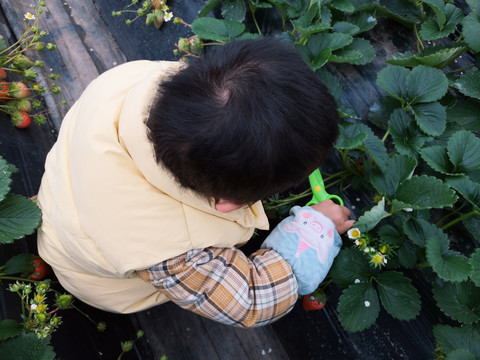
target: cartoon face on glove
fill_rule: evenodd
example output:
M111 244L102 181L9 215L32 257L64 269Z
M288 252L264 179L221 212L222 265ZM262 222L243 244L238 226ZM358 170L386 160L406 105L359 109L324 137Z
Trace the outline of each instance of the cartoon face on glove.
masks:
M334 239L334 235L333 230L329 230L325 229L321 222L319 222L311 212L305 211L301 211L296 215L295 220L284 224L282 228L284 231L297 234L299 238L299 245L295 257L299 257L303 251L309 248L314 248L317 252L318 259L323 264L327 263L329 248L333 245Z

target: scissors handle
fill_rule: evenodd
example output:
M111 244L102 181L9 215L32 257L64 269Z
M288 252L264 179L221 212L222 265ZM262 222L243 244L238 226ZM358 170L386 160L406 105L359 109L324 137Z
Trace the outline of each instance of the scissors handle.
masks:
M307 206L317 204L327 199L336 200L339 204L343 206L344 204L343 200L338 196L329 194L325 189L324 183L319 169L317 169L309 175L309 180L313 195L312 199L306 204Z

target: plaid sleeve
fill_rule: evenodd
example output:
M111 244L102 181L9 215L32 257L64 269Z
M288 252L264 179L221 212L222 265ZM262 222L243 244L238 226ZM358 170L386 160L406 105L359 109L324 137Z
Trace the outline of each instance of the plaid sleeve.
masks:
M207 248L203 249L192 250L180 256L165 261L148 269L137 271L140 277L153 285L171 300L181 307L211 319L225 324L243 327L263 326L277 320L291 310L297 299L297 281L289 264L277 253L270 249L260 249L247 258L241 251L235 248Z

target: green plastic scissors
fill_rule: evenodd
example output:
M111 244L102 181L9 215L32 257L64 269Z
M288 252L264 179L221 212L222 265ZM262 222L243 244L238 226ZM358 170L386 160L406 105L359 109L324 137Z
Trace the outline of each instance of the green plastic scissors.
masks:
M328 199L337 200L339 204L343 206L344 204L343 200L338 196L329 194L325 189L325 187L321 173L319 169L317 169L309 175L309 180L313 195L312 199L306 204L307 206L317 204L323 201Z

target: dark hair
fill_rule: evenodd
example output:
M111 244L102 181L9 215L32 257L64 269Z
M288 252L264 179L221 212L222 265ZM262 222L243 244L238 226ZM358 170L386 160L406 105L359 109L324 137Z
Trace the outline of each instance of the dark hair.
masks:
M207 54L191 61L187 67L159 86L158 93L153 103L147 125L150 131L149 138L153 142L157 161L166 167L183 187L189 188L203 195L226 199L240 204L253 202L287 189L303 180L324 161L338 134L338 117L335 101L326 88L290 45L271 38L236 41L209 50Z

